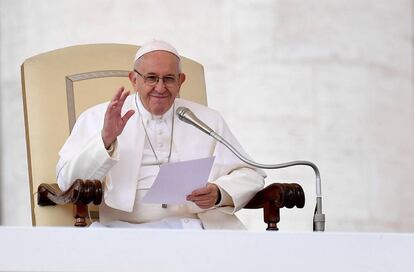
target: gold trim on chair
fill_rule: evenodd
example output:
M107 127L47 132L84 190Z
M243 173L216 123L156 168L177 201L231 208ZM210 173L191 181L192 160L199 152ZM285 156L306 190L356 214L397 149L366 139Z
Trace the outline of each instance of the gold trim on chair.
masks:
M102 78L109 77L127 77L130 71L120 70L109 70L105 71L97 71L82 73L66 76L66 83L67 105L68 109L69 127L71 132L76 121L76 116L74 96L73 85L74 82L92 79Z

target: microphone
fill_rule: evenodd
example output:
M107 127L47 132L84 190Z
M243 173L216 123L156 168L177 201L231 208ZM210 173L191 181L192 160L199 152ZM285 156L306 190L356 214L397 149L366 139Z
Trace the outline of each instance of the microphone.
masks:
M191 110L185 107L178 107L176 111L178 118L182 121L194 126L212 137L225 146L235 155L242 161L252 166L263 169L277 169L300 165L310 166L314 170L316 178L316 206L313 221L313 231L325 231L325 216L322 212L322 205L321 182L319 170L317 166L313 163L308 161L294 161L285 163L277 164L263 164L255 162L249 159L244 156L229 143L229 142L219 135L212 129L207 125L199 119L196 116Z
M209 135L214 131L208 126L203 122L197 118L195 114L189 109L185 107L181 107L177 108L176 113L180 120L192 125Z

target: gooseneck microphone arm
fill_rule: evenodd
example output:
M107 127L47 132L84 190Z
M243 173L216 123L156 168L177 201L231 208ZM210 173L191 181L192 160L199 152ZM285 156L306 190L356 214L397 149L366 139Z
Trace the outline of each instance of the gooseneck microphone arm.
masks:
M285 163L277 164L263 164L255 162L249 159L244 156L237 150L225 139L219 135L212 129L203 122L197 118L193 112L189 109L185 107L181 107L177 108L176 113L180 120L192 125L209 135L225 146L242 161L250 165L258 168L267 169L277 169L300 165L310 166L314 170L316 178L316 206L313 221L313 231L325 231L325 216L322 212L322 205L321 182L320 175L318 167L314 163L307 161L294 161Z

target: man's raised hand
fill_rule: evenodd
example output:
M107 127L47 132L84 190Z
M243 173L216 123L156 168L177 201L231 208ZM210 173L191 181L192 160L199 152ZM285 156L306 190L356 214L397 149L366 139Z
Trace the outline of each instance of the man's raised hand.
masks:
M104 119L104 123L103 128L101 133L104 144L107 150L110 146L122 132L126 124L130 118L135 112L134 110L130 110L122 116L121 115L122 108L126 99L130 92L128 91L124 91L124 87L120 87L113 98L110 102L107 108Z

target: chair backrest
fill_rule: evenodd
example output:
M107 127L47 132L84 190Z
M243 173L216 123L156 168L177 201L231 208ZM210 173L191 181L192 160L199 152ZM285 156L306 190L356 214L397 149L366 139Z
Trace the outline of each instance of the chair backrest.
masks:
M32 218L32 224L41 226L54 225L73 225L72 205L39 207L35 200L37 188L40 183L56 183L55 168L58 159L58 152L68 137L75 121L81 112L90 107L99 103L110 100L119 86L123 86L132 91L128 77L128 72L133 68L133 59L138 47L134 45L118 44L93 44L73 46L52 51L29 58L21 65L21 73L25 123L30 192L31 196ZM180 97L207 105L203 65L182 56L182 68L187 78L181 89Z

